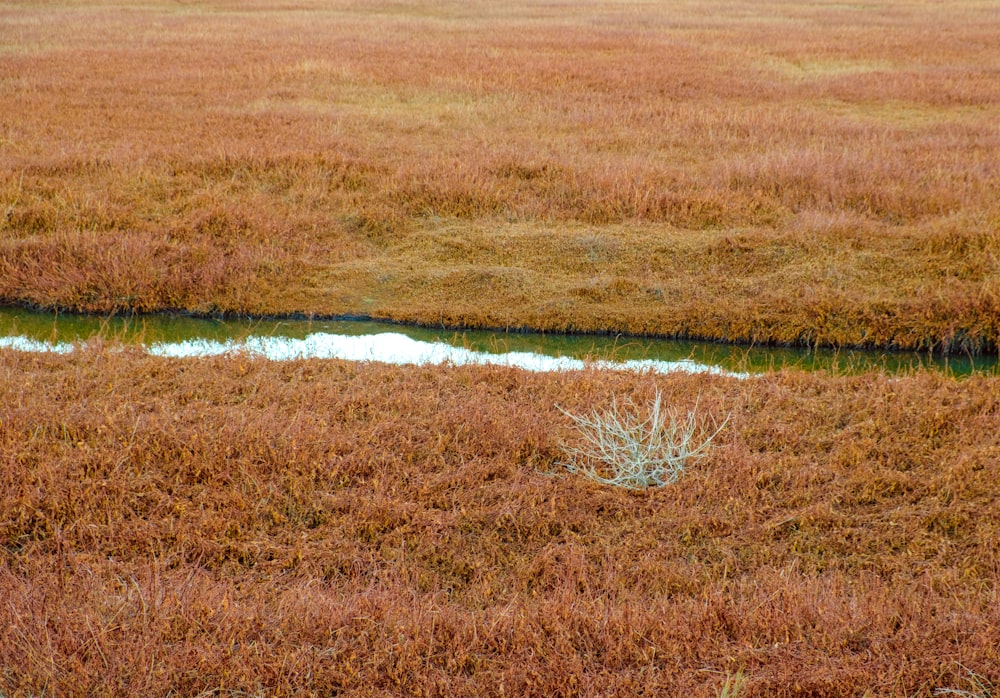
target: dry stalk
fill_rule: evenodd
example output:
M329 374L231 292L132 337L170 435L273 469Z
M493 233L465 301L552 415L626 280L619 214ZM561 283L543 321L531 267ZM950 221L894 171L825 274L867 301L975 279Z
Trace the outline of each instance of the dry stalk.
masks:
M568 461L560 464L571 472L581 474L599 483L635 490L664 486L675 482L684 471L689 461L703 456L713 440L728 423L729 416L707 436L697 438L704 430L699 425L697 405L682 419L674 410L663 406L661 393L657 391L647 415L642 417L636 404L629 398L622 407L615 398L610 408L603 412L595 410L589 415L573 414L556 405L558 409L572 419L583 441L579 446L563 445Z

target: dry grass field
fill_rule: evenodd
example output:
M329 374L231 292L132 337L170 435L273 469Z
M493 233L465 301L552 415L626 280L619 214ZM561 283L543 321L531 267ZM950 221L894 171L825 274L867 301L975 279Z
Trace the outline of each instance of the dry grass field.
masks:
M546 375L496 367L402 368L334 361L171 360L97 347L64 357L0 352L0 690L5 695L133 695L714 696L739 672L747 679L742 696L931 696L936 688L966 689L970 676L1000 684L1000 429L1000 382L995 378L951 379L934 375L841 377L788 373L753 379L584 372ZM646 402L658 388L670 404L730 420L706 457L673 485L636 494L565 473L558 464L575 434L556 404L574 413L608 405L615 394Z
M0 696L719 696L774 697L996 695L1000 674L1000 378L773 373L756 378L598 373L533 374L497 367L406 368L339 362L153 358L102 339L63 357L0 350ZM432 324L651 334L749 342L997 352L1000 334L1000 8L985 0L846 3L766 0L627 2L344 0L59 0L0 2L0 303L96 312L180 309L196 313L360 315ZM670 486L636 493L599 485L560 466L575 437L570 416L628 399L646 405L659 390L668 404L728 423L704 458Z
M197 312L359 314L438 324L640 333L761 342L995 351L1000 323L1000 13L993 2L684 2L386 2L142 1L123 4L92 2L7 2L0 13L0 301L98 312L178 308Z

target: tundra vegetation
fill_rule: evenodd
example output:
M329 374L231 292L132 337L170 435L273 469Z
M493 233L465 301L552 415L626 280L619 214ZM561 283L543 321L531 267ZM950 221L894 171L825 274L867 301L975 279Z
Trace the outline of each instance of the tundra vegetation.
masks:
M774 373L746 380L712 375L530 374L500 367L400 367L315 360L277 363L234 356L195 360L158 358L100 339L65 356L0 352L0 691L2 695L462 695L923 696L994 691L1000 667L1000 378ZM681 2L294 1L56 0L0 4L0 302L90 312L182 310L198 313L360 315L433 324L655 334L755 342L995 353L1000 325L1000 16L992 2ZM576 416L656 404L726 426L673 483L639 491L607 486L564 468Z
M0 301L101 312L174 308L203 312L361 314L427 323L644 333L743 341L983 351L996 349L1000 314L1000 158L999 15L989 2L842 4L823 2L488 2L226 1L113 3L94 1L5 4L0 62Z
M0 352L0 664L5 695L192 695L200 693L410 695L717 695L741 671L743 696L930 696L935 688L965 689L969 671L998 684L1000 532L1000 387L996 378L954 379L924 372L901 378L784 372L747 380L705 375L652 376L594 371L540 375L501 367L404 367L315 360L279 363L244 358L168 359L94 346L66 356ZM571 422L555 406L581 414L622 394L648 405L658 393L669 406L730 418L710 449L673 484L639 492L606 486L564 470L562 440L572 438Z

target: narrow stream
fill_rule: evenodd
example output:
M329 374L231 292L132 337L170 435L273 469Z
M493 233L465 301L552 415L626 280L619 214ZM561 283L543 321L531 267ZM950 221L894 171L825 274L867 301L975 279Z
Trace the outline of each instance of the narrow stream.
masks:
M76 344L95 337L144 347L151 354L175 357L195 357L240 352L281 360L311 357L412 364L473 363L509 365L537 371L571 370L590 365L627 370L706 372L746 375L789 367L807 371L828 370L840 373L856 373L873 370L897 374L920 368L946 371L959 377L976 372L999 373L997 357L942 357L925 354L844 350L818 350L743 346L629 337L440 330L366 321L247 320L219 320L164 314L109 318L36 312L13 308L0 308L0 350L70 352Z

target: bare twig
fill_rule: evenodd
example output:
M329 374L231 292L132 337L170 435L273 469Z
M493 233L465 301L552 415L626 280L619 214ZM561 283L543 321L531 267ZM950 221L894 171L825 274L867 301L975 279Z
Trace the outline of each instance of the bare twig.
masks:
M580 446L563 446L569 461L560 464L571 472L581 474L600 483L637 490L653 486L660 487L676 481L690 460L703 456L713 440L728 423L728 417L710 434L698 440L696 436L700 430L696 405L683 420L673 410L662 406L662 395L658 390L646 417L641 417L634 402L628 399L621 408L616 399L606 412L593 411L590 415L575 415L557 406L559 410L572 419L583 441Z

